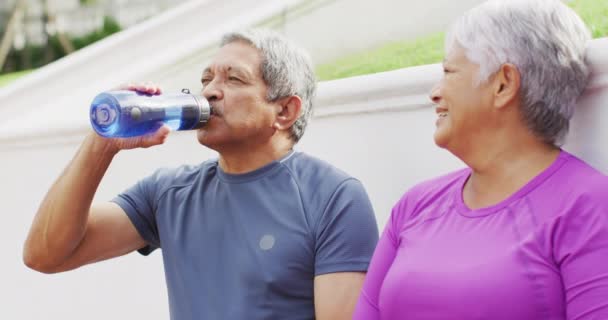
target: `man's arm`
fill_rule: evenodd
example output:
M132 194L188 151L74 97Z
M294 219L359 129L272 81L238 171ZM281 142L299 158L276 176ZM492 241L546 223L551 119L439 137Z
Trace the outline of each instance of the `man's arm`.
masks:
M23 256L24 262L30 268L47 273L60 272L76 268L85 264L121 255L142 247L145 243L122 209L116 204L109 204L90 206L98 186L113 158L121 150L162 144L170 130L164 127L151 136L126 139L108 139L102 138L93 133L89 134L71 162L50 189L42 202L33 222L24 246Z
M314 282L314 293L315 315L318 320L351 320L365 277L365 273L361 272L339 272L320 275L315 277Z
M378 231L371 203L361 183L354 179L347 179L340 184L332 195L316 228L314 296L316 318L321 320L330 319L351 319L364 281L366 271L378 239Z

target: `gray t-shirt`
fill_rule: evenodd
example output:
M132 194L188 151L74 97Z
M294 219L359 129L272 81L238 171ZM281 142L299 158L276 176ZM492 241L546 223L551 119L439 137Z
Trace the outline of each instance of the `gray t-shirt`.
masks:
M366 271L378 238L378 230L370 201L361 183L357 180L324 162L300 152L292 152L287 156L250 173L235 175L223 172L215 159L196 166L183 166L176 169L161 169L118 196L113 200L123 208L148 245L139 251L146 255L157 248L162 248L171 315L173 320L203 319L314 319L314 302L313 281L315 276L335 272Z

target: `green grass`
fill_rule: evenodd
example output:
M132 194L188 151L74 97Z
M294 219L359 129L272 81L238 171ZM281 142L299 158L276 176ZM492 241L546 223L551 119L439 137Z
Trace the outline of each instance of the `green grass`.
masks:
M440 33L425 37L414 41L410 41L390 43L369 51L346 56L330 63L317 66L316 71L317 75L320 80L328 80L397 69L412 66L434 63L443 59L443 44L444 34Z
M569 6L573 8L581 17L585 22L591 31L594 38L608 37L608 1L604 0L574 0L569 3Z
M21 71L12 73L4 74L0 74L0 87L4 86L7 84L20 77L31 72L33 70L24 70L26 71Z
M444 32L423 37L413 41L404 41L391 43L366 51L345 56L329 63L316 66L316 72L319 80L329 80L380 72L421 65L437 63L443 60ZM608 37L608 0L575 0L568 3L583 19L591 31L594 38Z
M444 33L439 33L423 37L413 41L404 41L391 43L363 52L357 53L340 58L330 63L320 65L316 68L317 75L320 80L330 80L403 68L440 62L443 57L443 49ZM608 37L608 0L574 0L568 3L583 19L591 31L594 38ZM22 71L8 74L0 75L0 87L4 85L31 71Z

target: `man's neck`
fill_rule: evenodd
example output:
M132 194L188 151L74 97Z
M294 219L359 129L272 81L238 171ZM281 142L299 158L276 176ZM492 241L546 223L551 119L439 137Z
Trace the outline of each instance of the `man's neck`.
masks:
M262 145L252 145L232 146L219 151L219 166L224 172L232 174L241 174L253 171L262 167L274 161L276 161L284 157L292 150L293 144L291 141L275 141Z

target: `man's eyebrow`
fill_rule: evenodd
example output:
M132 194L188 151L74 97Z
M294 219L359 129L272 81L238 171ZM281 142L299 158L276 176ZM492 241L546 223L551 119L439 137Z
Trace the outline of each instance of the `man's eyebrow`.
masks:
M226 68L226 71L230 73L231 72L238 75L246 77L250 77L253 75L247 69L236 66L230 66Z
M226 66L221 66L217 67L218 71L237 75L243 77L251 78L253 75L250 71L245 68L244 68L237 66L228 65ZM205 68L201 74L201 77L204 77L208 75L212 75L214 73L211 66Z

